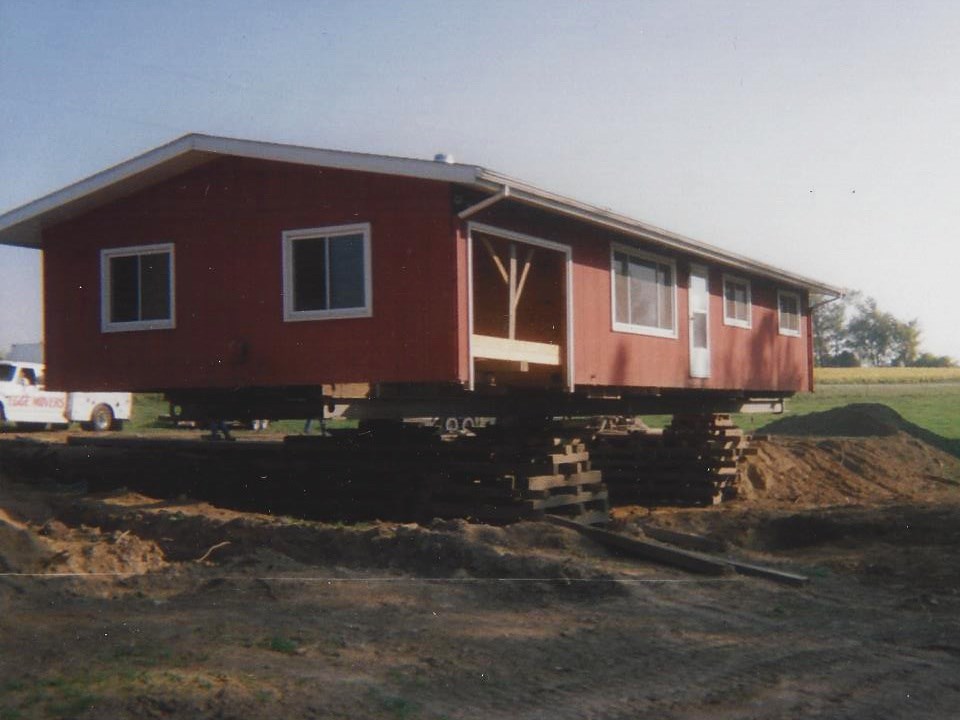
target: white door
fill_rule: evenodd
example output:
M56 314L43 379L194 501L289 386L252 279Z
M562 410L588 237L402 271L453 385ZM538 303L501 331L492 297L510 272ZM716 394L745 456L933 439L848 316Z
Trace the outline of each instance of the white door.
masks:
M697 265L691 265L689 286L690 342L690 376L694 378L708 378L710 374L709 324L709 293L708 272L705 266Z

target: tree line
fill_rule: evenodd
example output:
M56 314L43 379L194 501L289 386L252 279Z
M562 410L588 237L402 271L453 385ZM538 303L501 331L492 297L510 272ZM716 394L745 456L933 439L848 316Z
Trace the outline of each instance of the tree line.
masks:
M902 321L878 307L876 300L854 290L841 299L816 306L813 311L815 364L822 367L897 366L920 367L956 367L956 361L948 356L938 356L920 349L921 330L918 320Z

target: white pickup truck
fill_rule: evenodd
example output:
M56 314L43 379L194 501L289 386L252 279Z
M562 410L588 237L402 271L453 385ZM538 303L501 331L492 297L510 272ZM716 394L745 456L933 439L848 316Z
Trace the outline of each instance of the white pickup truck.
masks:
M44 389L44 364L30 362L0 360L0 421L14 422L21 426L59 425L66 426L71 422L79 422L84 429L100 431L121 428L123 421L130 419L132 407L132 397L130 393L118 392L64 392L48 391Z

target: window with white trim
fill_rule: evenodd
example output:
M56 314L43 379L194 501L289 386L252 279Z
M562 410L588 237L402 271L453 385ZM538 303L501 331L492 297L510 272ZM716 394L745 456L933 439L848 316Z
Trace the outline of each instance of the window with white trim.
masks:
M752 328L751 284L749 280L724 274L723 278L724 316L724 324L732 326L746 328Z
M613 245L611 252L611 270L613 317L613 329L618 331L677 338L676 308L676 269L674 260L644 253L625 246Z
M369 317L372 313L371 288L370 228L368 223L352 225L283 231L284 317L285 321L312 320L357 317Z
M801 335L801 311L800 296L797 292L781 291L778 291L778 314L779 334L784 335L798 337Z
M101 251L101 328L103 332L114 332L142 330L169 329L175 327L174 276L174 247L172 243L105 249Z

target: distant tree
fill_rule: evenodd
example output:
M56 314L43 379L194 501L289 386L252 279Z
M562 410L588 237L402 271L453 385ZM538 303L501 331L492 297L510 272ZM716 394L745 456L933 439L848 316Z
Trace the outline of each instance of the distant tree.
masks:
M918 357L921 333L918 320L914 319L908 322L901 322L894 319L893 338L893 344L894 356L891 364L899 366L914 366Z
M815 364L825 367L856 367L862 364L873 366L901 366L952 367L954 360L946 356L939 357L928 353L921 353L921 327L917 319L903 322L890 313L881 310L874 298L863 296L859 291L850 291L840 300L820 305L813 310Z
M890 319L878 307L876 301L872 298L867 298L856 305L856 313L847 324L847 343L868 365L877 366L886 364L886 360L890 353L893 327Z
M915 360L919 347L920 329L917 320L903 323L890 313L881 311L873 298L866 298L857 304L856 312L847 325L848 347L869 364L875 366L908 365Z
M844 350L830 358L830 364L826 367L861 367L861 360L851 350Z
M834 301L819 304L813 311L815 364L819 366L830 366L834 364L834 359L843 351L846 340L846 304L842 298Z
M914 361L913 366L931 368L944 367L948 368L957 367L957 362L951 356L937 356L928 352L923 352Z

